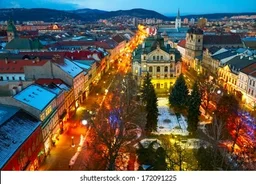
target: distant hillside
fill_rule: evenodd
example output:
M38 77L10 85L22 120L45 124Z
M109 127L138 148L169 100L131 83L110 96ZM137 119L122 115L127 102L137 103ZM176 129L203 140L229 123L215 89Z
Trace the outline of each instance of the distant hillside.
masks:
M95 21L101 19L107 19L112 17L128 15L133 17L144 18L155 18L159 19L168 20L169 18L163 15L151 10L139 9L126 10L110 11L111 12L101 10L93 9L83 9L68 11L55 10L51 9L36 8L30 9L18 8L16 9L0 9L0 20L7 20L10 18L14 19L12 20L25 21L29 21L29 20L33 21L37 20L48 21L62 21L68 19L72 19L86 21Z
M39 20L49 22L58 22L72 19L76 20L87 21L95 21L101 19L108 19L113 17L122 16L128 16L142 18L153 18L165 20L175 20L176 16L170 17L165 16L155 11L143 9L120 10L116 11L106 11L95 9L90 9L88 8L69 11L55 10L54 9L38 8L27 9L21 8L15 8L11 9L0 9L0 20L7 20L10 18L17 21L30 21L28 20L34 21ZM219 19L225 17L229 17L239 15L249 15L256 14L256 13L223 13L209 14L193 15L189 15L181 16L183 20L183 18L193 18L198 19L196 18L204 17L208 19Z
M256 12L248 12L250 13L244 12L246 13L221 13L205 14L201 14L195 15L197 14L187 15L181 16L182 20L184 18L189 18L187 19L193 18L197 19L201 17L208 18L206 19L213 20L220 19L226 17L230 18L230 17L234 16L245 15L256 15ZM175 20L176 16L171 16L169 17L171 20Z
M57 22L62 21L68 19L72 19L79 20L82 18L76 14L64 11L57 10L51 9L40 8L26 9L22 8L18 8L16 9L0 9L0 20L7 20L10 18L11 18L16 21L29 21L27 20L35 21L37 20L42 21L46 21Z
M169 18L155 11L142 9L132 9L130 10L122 10L106 12L106 13L101 15L102 18L109 18L119 16L129 15L130 16L140 18L154 18L158 19L169 20Z

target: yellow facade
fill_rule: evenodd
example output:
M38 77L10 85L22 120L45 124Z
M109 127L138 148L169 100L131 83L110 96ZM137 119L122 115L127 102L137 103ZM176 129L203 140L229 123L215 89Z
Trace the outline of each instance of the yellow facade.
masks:
M151 81L154 86L155 89L169 89L173 84L174 86L174 84L176 80L176 78L169 78L167 79L152 79Z

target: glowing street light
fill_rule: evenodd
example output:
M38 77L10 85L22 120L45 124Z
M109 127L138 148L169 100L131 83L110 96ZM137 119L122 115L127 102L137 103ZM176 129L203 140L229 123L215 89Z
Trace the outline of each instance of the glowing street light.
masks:
M82 123L85 127L85 136L86 134L86 126L88 123L88 121L84 119L83 121L82 119Z
M221 90L217 90L217 94L220 95L222 91Z
M82 123L85 127L88 123L88 121L86 120L82 120Z

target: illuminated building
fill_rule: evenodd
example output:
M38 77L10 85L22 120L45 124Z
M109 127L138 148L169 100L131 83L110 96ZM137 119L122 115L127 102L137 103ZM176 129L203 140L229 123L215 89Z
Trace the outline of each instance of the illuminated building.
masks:
M132 72L135 77L140 85L142 83L143 79L147 72L151 75L153 84L156 89L168 89L175 83L176 77L180 75L181 71L181 56L178 50L169 46L164 44L164 39L159 36L151 36L146 38L142 44L138 46L138 48L134 51L133 55Z
M253 74L252 77L244 78L243 77L244 75L239 73L243 70L243 73L248 73L248 69L245 68L248 67L253 64L256 63L256 58L252 57L253 56L247 57L246 57L242 55L239 55L231 59L223 65L220 66L218 72L218 79L219 83L223 86L223 88L229 92L234 94L239 98L243 99L243 92L241 92L241 88L245 88L243 80L247 81L247 89L244 89L250 96L255 97L255 93L256 94L254 90L255 82L251 79L249 78L253 78ZM247 98L247 102L249 102L249 98ZM248 88L250 84L251 88ZM239 84L241 86L238 88ZM254 84L254 86L253 87L253 82Z
M41 126L41 122L24 111L18 108L10 106L0 105L0 133L1 137L0 142L0 169L9 171L16 170L37 170L42 162L43 162L45 157Z

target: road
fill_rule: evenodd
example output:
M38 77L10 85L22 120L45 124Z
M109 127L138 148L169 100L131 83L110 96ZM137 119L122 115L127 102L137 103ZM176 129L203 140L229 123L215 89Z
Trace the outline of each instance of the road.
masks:
M57 171L74 170L105 170L106 166L106 162L99 162L101 156L96 151L94 143L95 133L88 127L84 126L81 122L83 119L87 119L91 116L89 112L95 112L102 105L103 101L107 98L107 94L112 85L118 81L120 81L120 76L124 76L128 72L130 71L131 61L131 53L144 38L146 34L140 30L136 36L127 44L126 53L120 53L118 59L107 73L102 76L102 78L97 85L93 88L88 97L85 101L77 110L74 116L67 122L68 126L64 133L60 135L55 147L51 149L50 155L47 156L45 162L40 166L39 170ZM131 168L135 168L130 164L135 162L130 159L125 157L128 163L126 167ZM84 136L84 144L81 140L81 136Z

